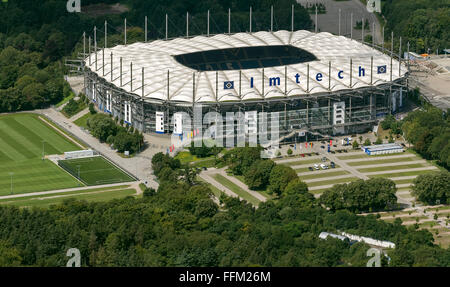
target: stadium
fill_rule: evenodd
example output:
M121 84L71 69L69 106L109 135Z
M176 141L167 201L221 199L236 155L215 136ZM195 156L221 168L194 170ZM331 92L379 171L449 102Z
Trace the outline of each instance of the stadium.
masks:
M323 137L368 131L375 125L380 118L402 106L402 97L408 74L408 67L394 58L394 53L379 47L325 32L315 33L306 30L292 31L281 30L274 32L263 31L251 33L221 34L212 36L198 36L137 43L90 51L84 59L86 95L102 110L146 133L179 134L191 131L190 125L185 125L184 113L193 117L194 107L201 106L203 115L214 110L226 118L227 113L242 112L245 116L246 133L258 132L258 113L267 112L270 118L272 112L277 112L279 119L279 133L285 141L291 141L292 137L313 135ZM208 129L208 124L203 122L203 129ZM236 129L225 133L237 133Z

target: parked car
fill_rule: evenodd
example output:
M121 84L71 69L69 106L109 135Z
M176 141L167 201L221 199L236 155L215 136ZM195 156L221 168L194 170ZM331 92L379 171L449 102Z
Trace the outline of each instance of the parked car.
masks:
M322 145L321 148L324 149L325 149L325 146Z
M315 170L311 167L308 167L309 172L310 171L314 171Z
M328 166L324 164L321 164L320 166L323 170L328 169Z
M315 170L319 170L320 168L318 164L314 164L314 168Z
M330 163L331 168L335 168L335 163L333 162Z
M327 160L326 156L325 158L324 156L322 159L322 162L326 162Z

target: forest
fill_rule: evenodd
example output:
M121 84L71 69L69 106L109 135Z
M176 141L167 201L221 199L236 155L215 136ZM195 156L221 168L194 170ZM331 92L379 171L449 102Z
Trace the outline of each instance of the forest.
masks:
M387 19L386 28L386 41L393 30L395 37L402 36L404 43L410 42L410 50L419 53L427 53L429 48L431 53L436 53L437 49L441 55L444 49L448 48L450 43L450 33L448 27L450 27L450 4L448 0L382 0L382 15ZM398 43L395 43L396 49L398 52ZM403 45L403 51L406 51L406 45Z

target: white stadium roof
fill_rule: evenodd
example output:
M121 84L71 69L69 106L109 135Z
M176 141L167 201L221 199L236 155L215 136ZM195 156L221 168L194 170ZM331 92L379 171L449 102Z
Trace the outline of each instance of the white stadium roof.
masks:
M91 64L89 64L89 57L85 59L85 65L102 78L120 88L120 58L123 58L122 75L122 89L141 97L143 92L145 98L158 100L190 103L194 100L199 103L216 102L260 100L285 97L285 66L264 67L264 95L262 85L262 68L248 69L241 69L241 87L239 87L239 70L221 70L217 72L218 80L216 84L216 71L197 71L177 62L173 56L189 53L220 49L261 46L291 45L312 53L317 60L287 66L287 97L307 95L307 66L309 62L309 94L334 92L371 86L371 59L373 55L373 85L380 85L390 81L390 56L357 41L341 36L336 36L329 33L314 33L303 30L293 32L283 31L272 32L240 33L230 35L222 34L209 37L201 36L190 38L178 38L171 40L158 40L151 42L117 46L113 48L104 49L104 76L103 72L103 55L101 50L97 51L97 71L95 71L95 53L91 53ZM403 64L399 73L399 62L393 59L392 76L393 81L406 75L407 69ZM273 77L280 77L280 84L271 86L269 80ZM130 82L130 61L133 65L133 73L132 92ZM169 97L167 93L167 73L168 69L170 73ZM224 82L234 81L232 88L225 89ZM352 61L352 85L350 89L350 57ZM331 60L331 89L329 89L329 64ZM113 79L111 82L111 52L113 56ZM142 92L142 68L144 68L144 89ZM299 74L300 84L296 82L295 74ZM320 81L316 80L319 72L322 76ZM360 67L366 71L360 75ZM195 85L193 85L193 73L195 73ZM253 89L250 82L253 77Z

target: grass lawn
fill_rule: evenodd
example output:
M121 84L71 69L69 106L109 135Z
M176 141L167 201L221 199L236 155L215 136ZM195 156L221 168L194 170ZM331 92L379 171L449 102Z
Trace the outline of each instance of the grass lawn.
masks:
M255 192L261 193L260 194L268 199L274 199L275 197L272 193L272 195L267 192L267 190L256 190ZM244 176L240 175L230 175L236 178L241 181L241 182L245 184L245 181Z
M337 156L339 159L344 160L359 159L370 158L383 157L396 156L400 155L405 154L405 152L403 153L386 154L378 155L374 155L370 156L365 153L363 153L355 155L349 155ZM405 151L408 152L410 151Z
M98 190L100 191L90 190L82 191L66 193L54 194L42 196L20 198L12 201L0 203L1 204L5 204L12 205L20 207L49 207L50 205L62 203L64 200L71 199L92 201L96 202L107 201L118 198L122 198L127 196L131 196L136 194L136 189L116 189L114 190Z
M101 156L86 158L66 160L59 161L60 165L69 172L78 178L78 165L79 167L79 176L82 182L89 186L96 185L106 184L135 181L135 179L130 176Z
M260 201L232 182L220 174L216 174L212 177L218 182L228 188L235 193L240 197L245 200L256 206L260 203Z
M220 197L224 192L220 190L211 184L209 183L199 176L197 176L197 180L202 182L206 184L211 190L217 199L221 198Z
M412 161L418 160L418 158L412 157L406 157L404 158L396 158L381 160L361 161L356 162L352 162L346 163L350 166L356 166L373 165L391 163L404 162L406 163Z
M57 108L68 102L69 100L74 98L75 96L75 94L73 93L71 93L70 96L69 96L65 98L55 105L56 109Z
M359 179L356 177L347 177L349 178L345 178L330 180L326 180L317 182L307 183L308 187L325 186L325 185L347 183L357 180Z
M330 172L324 173L320 173L320 171L319 171L316 173L309 175L304 175L300 176L299 175L300 179L305 180L321 178L325 178L330 177L343 175L348 174L348 172L344 170L340 171Z
M82 128L87 129L87 122L88 118L92 115L89 113L86 114L75 121L74 122L77 126L84 127Z
M415 168L426 167L427 165L418 163L420 164L410 164L395 166L389 166L377 167L369 168L357 169L361 172L364 173L373 172L384 171L399 170L404 169Z
M11 172L13 180L13 193L24 193L69 188L78 186L79 182L54 164L47 160L42 161L43 147L46 155L53 154L62 154L67 151L80 150L80 147L65 137L41 120L34 114L23 113L0 116L0 195L5 195L10 194L11 184Z
M423 170L425 171L413 171L407 172L391 173L385 174L369 175L369 178L378 178L382 177L387 178L399 177L406 176L416 176L427 173L432 172L434 171Z

